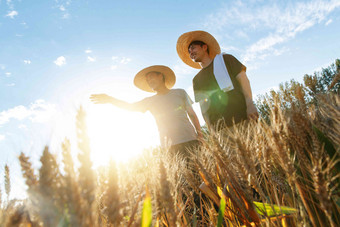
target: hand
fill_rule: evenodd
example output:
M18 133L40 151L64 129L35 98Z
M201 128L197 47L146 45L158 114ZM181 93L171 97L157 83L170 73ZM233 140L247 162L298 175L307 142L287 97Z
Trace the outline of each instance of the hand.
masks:
M248 102L247 105L247 115L248 119L255 120L256 120L260 117L259 116L258 112L253 102L251 101L252 102Z
M96 104L101 104L112 103L114 99L112 99L114 98L105 94L93 94L90 96L90 100Z

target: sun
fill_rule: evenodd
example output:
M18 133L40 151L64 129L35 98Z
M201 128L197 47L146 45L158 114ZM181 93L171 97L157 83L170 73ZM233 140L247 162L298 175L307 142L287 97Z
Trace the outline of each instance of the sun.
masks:
M125 162L140 153L145 149L151 147L159 146L159 138L156 124L151 114L147 113L145 114L137 112L132 112L120 109L111 105L92 105L87 111L87 120L88 134L90 139L91 153L91 158L95 166L103 165L107 164L111 157L113 159L117 162Z

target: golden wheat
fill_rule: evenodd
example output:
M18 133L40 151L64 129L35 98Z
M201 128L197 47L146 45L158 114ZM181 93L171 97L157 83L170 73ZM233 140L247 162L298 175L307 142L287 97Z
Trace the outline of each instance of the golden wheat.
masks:
M27 188L27 199L20 201L10 198L11 186L9 166L5 165L5 192L7 196L6 202L0 199L0 226L141 226L143 203L148 190L151 197L152 215L152 225L165 226L216 226L221 198L225 200L226 210L223 217L225 226L246 226L257 225L280 226L287 222L289 226L339 226L339 189L340 99L338 95L331 93L314 95L312 108L307 101L309 92L316 93L320 90L315 77L305 77L305 86L295 83L282 85L279 92L270 92L263 103L268 107L268 118L262 118L255 122L249 122L224 129L218 128L208 130L202 145L191 152L190 161L179 156L173 156L166 150L158 148L146 150L126 164L117 164L111 161L109 165L94 169L91 159L90 143L85 122L85 112L81 107L76 118L78 151L71 151L71 141L65 139L61 146L63 170L57 161L57 157L46 146L40 158L41 168L34 170L28 156L22 153L18 156ZM293 214L283 215L284 205L296 209ZM261 212L257 206L266 203L269 208ZM77 152L78 162L71 157ZM75 163L79 163L77 169Z

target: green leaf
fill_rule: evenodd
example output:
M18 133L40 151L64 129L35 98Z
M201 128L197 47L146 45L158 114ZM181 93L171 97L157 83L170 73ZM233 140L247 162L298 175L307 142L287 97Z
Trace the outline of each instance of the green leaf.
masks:
M222 226L223 218L224 220L224 215L226 204L226 202L223 196L222 196L220 201L220 205L218 219L217 227L221 227Z
M285 214L292 214L297 212L298 211L294 208L282 206L272 205L265 203L258 202L254 202L255 208L258 214L266 216L267 215L268 217Z
M145 199L143 203L142 218L141 223L141 227L150 227L152 223L152 214L151 199L148 193L147 192Z

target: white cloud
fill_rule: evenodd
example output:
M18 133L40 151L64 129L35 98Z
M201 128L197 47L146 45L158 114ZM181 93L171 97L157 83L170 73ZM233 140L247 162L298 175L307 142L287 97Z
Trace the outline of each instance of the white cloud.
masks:
M15 83L9 83L11 84L6 84L7 87L10 87L15 86Z
M31 64L31 61L29 60L23 60L24 64Z
M9 12L8 13L6 16L6 17L10 17L11 19L15 19L13 18L18 15L18 12L14 10Z
M56 0L56 5L55 7L62 12L62 19L67 19L71 16L70 15L68 12L67 7L70 5L71 1L60 0Z
M330 19L324 24L327 26L333 22L333 21L334 20Z
M5 73L6 77L10 77L11 75L11 73L9 72L7 72Z
M279 53L276 49L278 45L282 44L294 38L298 34L313 26L326 20L330 13L340 6L340 0L334 0L324 1L320 0L315 0L306 2L286 2L284 6L278 6L279 2L272 2L269 4L258 6L257 2L248 1L248 2L237 1L228 5L217 12L208 16L204 25L207 29L213 30L216 37L235 37L246 38L247 34L243 34L243 30L249 33L256 31L260 36L256 42L251 44L245 48L242 61L246 63L257 59L261 59ZM326 24L331 23L331 19L326 22Z
M1 141L5 139L5 135L1 135L0 133L0 141Z
M88 56L87 58L88 62L95 62L97 60L95 58Z
M234 51L238 51L240 50L236 47L232 46L226 46L220 45L221 51L224 52Z
M88 54L92 53L92 50L88 49L84 51L86 52L84 53Z
M57 58L54 62L57 66L61 66L66 64L66 58L63 56L61 56Z
M30 115L30 114L26 107L20 105L8 110L0 112L0 126L8 122L11 118L19 120L23 120L25 118Z
M70 15L69 13L65 13L64 15L63 13L62 19L67 19L71 16Z
M114 63L115 64L111 66L111 69L116 69L119 65L123 65L128 64L131 60L131 58L125 57L112 56L112 58L111 58Z
M6 2L9 8L11 9L15 8L14 7L11 0L6 0ZM1 1L0 0L0 2L1 2Z
M6 67L4 65L0 65L0 69L3 70L5 70Z
M130 58L124 57L123 57L120 62L122 64L127 64L132 60Z
M22 25L25 29L29 28L29 27L25 21L21 22L20 25ZM21 34L21 36L22 36L22 35Z
M25 129L26 131L27 127L25 124L21 124L17 127L20 129Z
M56 111L55 106L54 104L46 103L45 100L36 100L35 102L30 104L30 108L29 106L31 112L30 119L33 122L37 122L41 123L46 121L52 117L52 116Z
M275 49L273 52L273 53L275 56L279 56L283 54L284 53L289 51L289 48L284 47L284 48L279 49Z
M8 122L12 119L21 120L28 119L32 121L33 122L44 122L51 118L51 117L55 112L55 105L47 103L43 100L37 100L33 103L31 103L29 107L27 107L20 105L10 109L0 112L0 126L3 125Z

